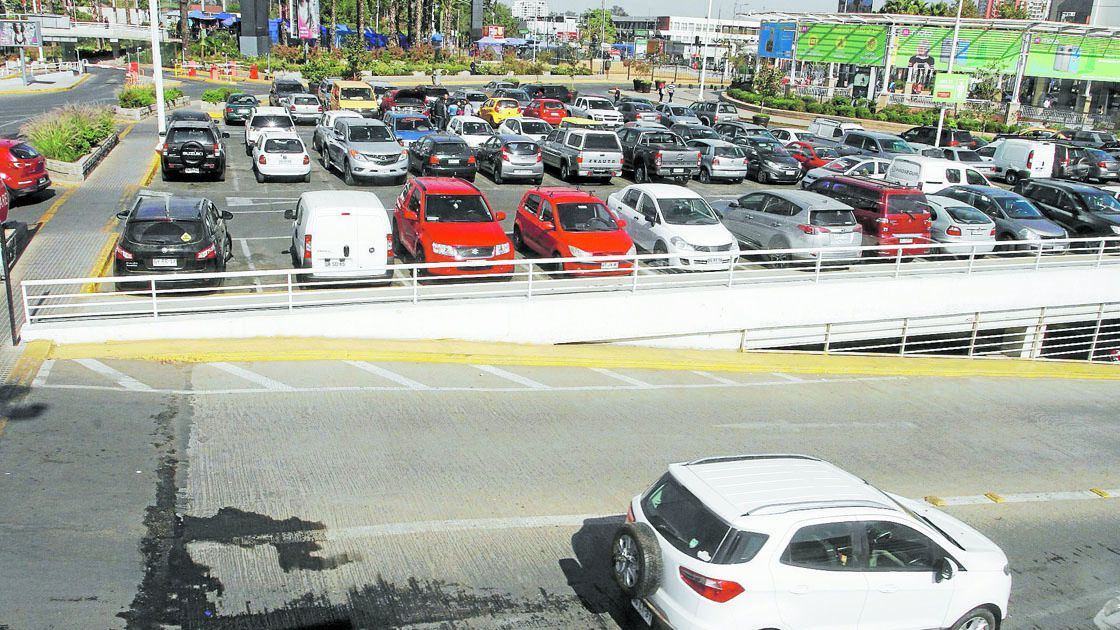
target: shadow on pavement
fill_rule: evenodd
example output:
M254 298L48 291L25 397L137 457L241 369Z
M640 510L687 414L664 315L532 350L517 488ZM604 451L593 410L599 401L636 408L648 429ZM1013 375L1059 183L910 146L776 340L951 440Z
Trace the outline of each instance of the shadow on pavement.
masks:
M559 559L559 565L565 576L569 585L587 611L596 614L607 614L622 628L641 628L635 622L635 617L629 614L629 606L613 579L610 568L610 547L615 530L625 521L622 515L585 520L582 527L573 535L571 541L574 558Z

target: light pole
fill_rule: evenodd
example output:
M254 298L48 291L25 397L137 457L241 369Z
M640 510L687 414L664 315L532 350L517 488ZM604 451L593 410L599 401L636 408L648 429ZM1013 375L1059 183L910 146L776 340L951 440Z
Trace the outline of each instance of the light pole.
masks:
M954 62L957 55L957 50L961 17L964 0L958 0L958 6L956 18L954 26L952 45L948 62L948 67L947 74L951 74L953 69ZM941 135L944 123L945 113L945 107L943 104L940 108L937 128L935 138L935 147L940 147Z
M165 107L164 98L162 61L159 38L158 4L157 0L149 0L150 22L150 28L152 51L153 77L154 81L158 131L161 136L166 132Z
M706 64L705 43L702 39L700 49L700 55L701 59L700 64L700 79L698 96L698 100L704 100L704 93L706 74ZM706 19L706 25L710 24L712 5L712 0L708 0Z

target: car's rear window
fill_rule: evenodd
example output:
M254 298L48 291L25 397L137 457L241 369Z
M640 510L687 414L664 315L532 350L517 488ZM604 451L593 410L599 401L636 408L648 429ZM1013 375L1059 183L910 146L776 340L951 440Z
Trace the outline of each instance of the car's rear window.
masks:
M563 103L553 102L544 102L542 104L544 109L563 109L564 107Z
M482 122L469 121L463 123L462 129L464 134L469 135L488 135L492 134L492 129L488 123Z
M547 134L554 128L546 122L540 121L525 120L521 122L522 133L529 134Z
M471 150L467 144L460 142L444 142L434 144L432 151L433 154L446 155L463 155L470 154Z
M532 155L538 153L540 150L539 146L535 143L531 142L510 142L505 145L510 153L522 155Z
M956 222L964 224L987 224L992 222L985 214L970 206L956 206L946 208L946 211Z
M670 474L666 474L653 486L641 500L641 508L652 527L680 552L706 562L712 561L721 544L728 535L730 527L714 514L698 499L674 479Z
M496 101L495 106L504 108L505 107L517 107L518 105L517 101L511 98L503 98Z
M301 141L295 138L271 138L265 141L264 150L267 153L296 154L304 152L304 148Z
M294 97L293 100L294 104L299 105L318 105L319 103L318 99L312 96L307 96L305 97Z
M716 157L738 158L742 158L746 157L745 151L741 147L735 146L718 146L714 148Z
M185 244L197 242L203 238L204 232L202 223L198 221L180 220L158 220L154 221L134 221L129 223L127 229L127 238L134 242L144 244L164 245L171 244Z
M424 214L427 221L434 222L484 222L493 220L490 211L481 195L430 195L426 197Z
M395 129L399 131L431 131L432 128L428 119L424 117L416 117L414 118L400 118L395 121Z
M31 146L25 143L20 143L10 147L9 151L14 158L21 159L32 159L40 156L40 154Z
M814 210L810 212L810 224L818 226L848 226L856 224L856 220L852 211L836 209L834 210Z
M887 196L886 212L889 214L928 214L929 210L929 206L924 195L919 193L917 194L899 194Z
M583 149L617 151L621 150L617 135L609 133L591 133L584 136Z
M737 110L732 105L728 104L720 104L718 107L718 113L737 113Z
M242 95L230 97L227 102L228 104L243 105L253 105L257 104L257 99L250 95Z
M214 138L209 129L205 128L173 128L169 131L167 142L170 144L179 144L191 141L210 144L214 142Z
M288 127L292 126L292 121L288 116L276 115L263 115L261 116L254 116L251 122L251 127L255 128L274 127Z
M303 85L299 83L276 83L276 92L292 93L296 93L304 91Z
M835 147L814 146L813 148L819 159L827 159L839 157L839 153Z
M850 158L843 158L835 160L826 165L825 168L832 171L843 172L857 165L861 161L858 159L848 157Z

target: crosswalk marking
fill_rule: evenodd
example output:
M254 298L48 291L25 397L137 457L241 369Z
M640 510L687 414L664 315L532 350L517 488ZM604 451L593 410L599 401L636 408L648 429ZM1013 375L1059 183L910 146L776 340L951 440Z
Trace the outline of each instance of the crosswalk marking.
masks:
M613 371L605 368L589 368L593 371L640 388L652 388L653 386L648 383L632 377L622 374Z
M411 389L418 390L426 390L431 388L424 384L377 365L363 361L346 361L347 364L370 373L381 377Z
M151 387L95 359L76 359L75 362L114 381L123 388L135 391L144 391L151 390Z
M771 375L796 383L803 382L805 380L796 376L783 373L778 373L776 372Z
M524 386L536 389L550 389L547 385L534 380L505 370L491 365L472 365L471 367L484 371L496 376Z
M41 387L45 385L55 361L52 359L46 359L42 364L32 383L32 387Z
M279 391L292 391L293 388L285 384L242 367L223 362L208 363L208 365L248 381L253 382L270 390Z
M695 370L692 373L715 381L727 385L737 385L740 384L736 381L715 375L705 371Z

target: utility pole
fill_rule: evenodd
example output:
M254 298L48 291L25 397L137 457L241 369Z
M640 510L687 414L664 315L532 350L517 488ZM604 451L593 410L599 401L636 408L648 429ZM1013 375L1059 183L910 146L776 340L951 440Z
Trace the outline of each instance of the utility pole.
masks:
M153 76L155 88L155 94L158 132L162 135L166 132L165 105L164 97L163 74L159 35L158 0L149 0L150 26L152 53Z
M952 45L948 62L948 74L952 73L954 62L957 55L957 50L962 9L964 0L959 0L953 34ZM941 135L944 123L945 113L945 107L943 103L940 108L937 128L934 140L934 147L940 147Z
M704 50L704 46L705 42L702 39L699 49L701 59L700 62L700 80L698 96L698 100L704 100L704 93L706 74L706 56ZM708 0L708 4L706 18L706 25L710 23L712 4L712 0Z

